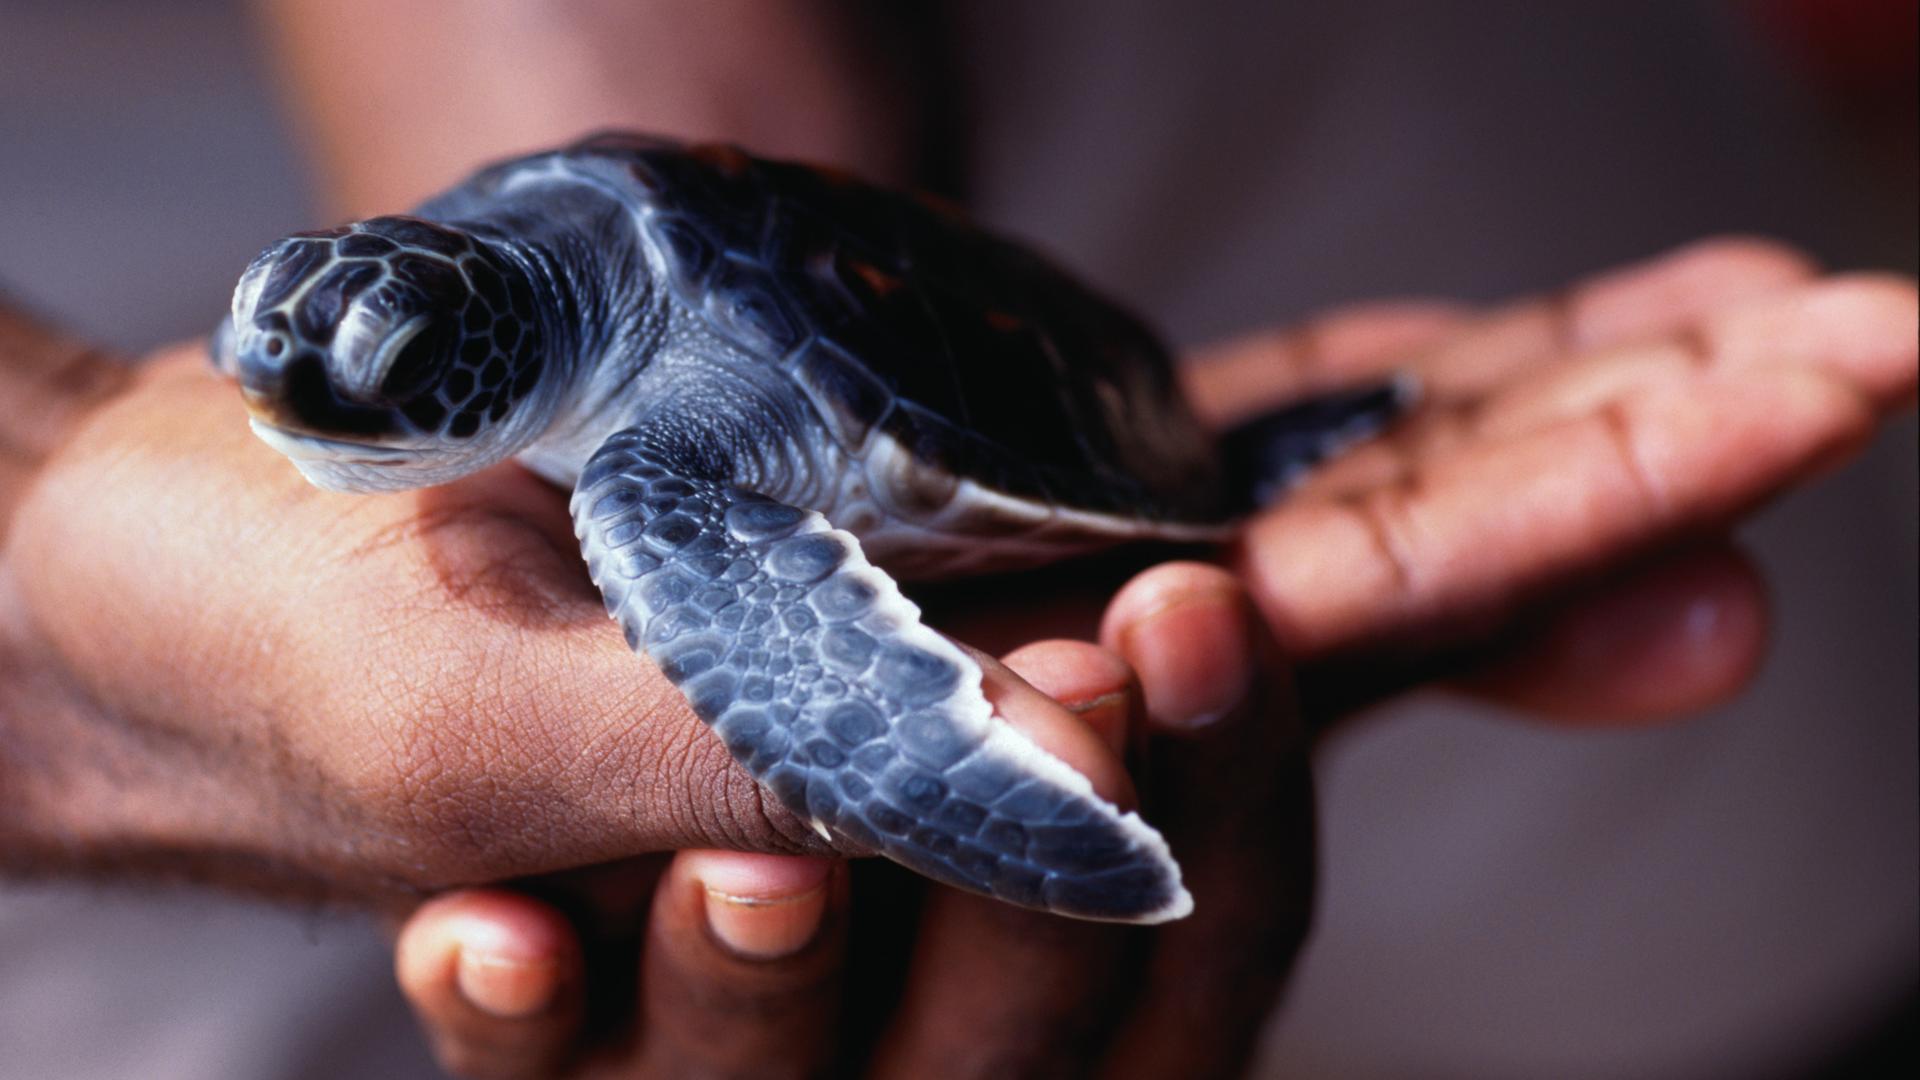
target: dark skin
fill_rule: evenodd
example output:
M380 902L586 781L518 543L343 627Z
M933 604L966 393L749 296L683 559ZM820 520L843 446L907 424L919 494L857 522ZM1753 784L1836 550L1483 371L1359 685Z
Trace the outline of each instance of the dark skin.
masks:
M1217 349L1193 370L1194 399L1216 421L1321 384L1407 367L1421 374L1440 406L1392 439L1325 472L1294 499L1256 518L1221 569L1182 563L1154 569L1115 596L1097 646L1053 641L1014 652L988 687L1001 711L1123 800L1132 786L1117 748L1150 731L1149 811L1174 842L1201 904L1193 919L1151 932L1066 923L934 890L906 926L888 925L897 903L859 906L812 834L765 801L662 679L623 648L581 574L560 495L507 466L437 491L374 499L316 493L245 431L237 399L187 349L135 374L11 318L1 319L5 635L0 644L0 852L27 872L167 873L370 907L403 919L399 974L449 1068L476 1075L805 1072L825 1061L867 1057L878 1074L1053 1073L1065 1062L1145 1075L1237 1072L1302 934L1312 866L1302 730L1340 714L1287 719L1277 638L1308 702L1350 704L1374 688L1440 680L1535 714L1586 723L1639 723L1696 709L1735 692L1758 663L1766 617L1759 582L1722 536L1739 515L1849 455L1914 394L1915 301L1910 281L1820 275L1790 250L1725 240L1488 313L1422 303L1353 309ZM459 72L388 97L436 110L438 159L406 150L329 160L356 210L404 206L475 160L607 122L736 138L781 152L833 159L836 106L747 120L725 92L689 104L691 120L627 115L639 63L607 71L596 99L462 96ZM1033 639L1041 618L1030 601L939 611L935 624L995 650ZM351 106L364 81L308 88L309 115L376 134L392 118ZM872 1005L867 958L910 955L893 1014ZM1038 602L1061 627L1092 637L1106 596ZM521 101L510 146L461 116L489 101ZM353 6L280 7L292 46ZM537 22L557 35L607 36L587 16ZM666 33L693 71L716 57ZM487 72L483 26L458 51ZM1133 1001L1086 991L1137 986Z
M578 1058L587 983L574 934L639 923L649 893L631 860L650 852L718 847L796 854L816 842L759 796L668 687L611 633L572 552L560 496L509 465L437 491L367 499L318 493L243 429L240 404L189 349L133 373L9 319L6 487L5 785L4 848L15 867L43 873L162 871L404 913L424 895L487 882L520 882L509 894L452 892L418 913L402 947L456 916L531 962L486 968L536 1007L512 1020L479 1009L443 966L404 979L450 1063L475 1074L540 1074ZM1776 250L1744 243L1699 248L1574 294L1576 307L1612 292L1643 312L1704 302L1685 338L1722 343L1724 358L1705 368L1662 341L1576 356L1520 356L1479 415L1569 407L1540 427L1449 443L1415 426L1392 441L1427 479L1412 487L1430 536L1475 529L1485 482L1520 494L1557 476L1603 476L1621 460L1606 441L1589 448L1594 381L1616 370L1632 409L1658 419L1648 475L1671 499L1657 516L1597 481L1529 502L1477 534L1506 575L1477 559L1409 564L1427 594L1472 599L1448 608L1396 591L1374 602L1352 575L1303 578L1277 606L1254 565L1263 536L1292 545L1290 565L1350 557L1351 495L1309 491L1254 521L1233 573L1181 564L1153 571L1187 582L1148 610L1215 610L1179 631L1134 632L1122 592L1103 638L1124 665L1092 646L1056 642L1011 658L1041 688L1072 704L1109 703L1088 722L996 671L1000 708L1120 798L1128 796L1121 759L1100 735L1133 675L1156 733L1234 708L1236 687L1267 701L1281 668L1234 630L1233 611L1263 613L1240 634L1289 632L1306 696L1367 658L1391 686L1408 636L1482 644L1490 624L1539 626L1530 643L1454 680L1496 700L1584 723L1655 720L1732 694L1755 666L1766 621L1756 579L1702 531L1840 459L1913 395L1915 302L1911 284L1880 278L1818 279ZM1258 802L1308 790L1276 783L1306 744L1259 707L1272 754L1230 754L1256 774L1235 785L1204 769L1181 803L1180 770L1156 768L1151 811L1177 844L1202 904L1194 919L1155 932L1078 927L942 893L927 901L899 1028L882 1034L887 1053L958 1063L951 1042L1013 1062L1064 1044L1034 1031L1105 1034L1120 1005L1097 1011L1061 986L1113 984L1101 974L1141 950L1200 968L1175 984L1242 1009L1209 1011L1213 1025L1133 1020L1115 1029L1134 1041L1160 1031L1168 1053L1247 1046L1301 927L1239 906L1247 866L1272 868L1277 895L1301 896L1312 852L1280 827L1300 813ZM1335 316L1306 336L1338 371L1397 362L1444 386L1454 334L1510 334L1531 307L1468 322L1397 311ZM1206 402L1211 378L1292 381L1298 338L1258 340L1196 369L1196 397ZM662 970L655 947L640 1000L687 1001L679 983L736 971L757 986L789 986L719 947ZM763 1010L768 1037L684 1041L711 1050L758 1046L785 1064L804 1061L779 1010ZM769 962L816 1018L839 962L792 970ZM690 907L655 911L648 935L691 942ZM1550 578L1533 561L1554 539L1586 535ZM1230 820L1239 812L1265 824L1252 836L1181 823ZM722 856L702 872L754 876L756 856ZM1017 612L968 624L975 641L1023 623ZM807 879L778 873L763 900L807 892ZM860 931L831 892L817 923ZM507 897L481 918L465 905L477 895ZM744 940L815 940L805 926ZM538 883L538 876L591 865L609 870ZM1228 960L1264 955L1259 982ZM938 941L1013 943L936 952ZM1276 928L1288 943L1248 952ZM1155 1058L1128 1042L1121 1064ZM990 939L968 921L1008 924Z
M1685 330L1635 346L1600 341L1582 355L1513 353L1509 373L1476 400L1484 437L1429 419L1329 470L1296 499L1259 516L1225 569L1173 562L1144 572L1114 598L1096 637L1126 665L1106 668L1094 647L1055 640L1009 656L1009 665L1059 700L1081 703L1137 686L1155 763L1146 805L1180 852L1199 906L1191 920L1155 930L1071 926L935 889L923 909L904 1002L877 1038L876 1075L1045 1075L1085 1069L1104 1075L1237 1075L1298 945L1311 878L1311 815L1306 778L1304 729L1327 730L1368 694L1356 671L1389 688L1432 680L1434 662L1410 659L1414 642L1450 658L1442 683L1547 721L1586 727L1652 723L1721 702L1744 686L1761 659L1767 619L1762 582L1718 530L1771 493L1844 459L1878 420L1906 407L1915 383L1913 287L1887 279L1815 280L1802 264L1765 245L1710 244L1574 289L1558 304L1576 311L1631 310L1654 324L1698 303ZM1334 316L1311 332L1259 337L1218 351L1193 374L1198 400L1255 400L1260 380L1299 385L1285 358L1314 340L1323 372L1372 371L1391 354L1441 387L1466 378L1458 334L1496 341L1538 321L1535 302L1458 326L1454 316L1390 307ZM400 949L401 979L448 1059L486 1073L500 1045L548 1065L578 1051L579 1014L565 1005L505 1018L475 1008L450 969L423 962L412 946L462 918L572 941L559 913L521 895L449 895L410 921ZM1467 535L1504 562L1492 577L1481 560L1409 561L1405 578L1455 602L1431 607L1406 590L1371 608L1369 631L1353 639L1339 629L1356 598L1349 577L1301 575L1283 605L1259 601L1255 544L1285 542L1296 561L1351 528L1351 488L1377 469L1383 495L1411 490L1407 519L1434 523L1422 536ZM1613 408L1666 420L1650 428L1647 484L1673 501L1618 497L1643 483L1619 477L1620 452L1585 435ZM860 981L864 969L788 967L765 961L774 985L806 984L814 1001L836 985L859 1008L884 1008L894 994ZM1073 599L1019 603L996 593L987 620L947 612L972 640L991 641L996 625L1075 620ZM628 1015L641 1045L696 1047L675 1018L641 1008ZM874 909L827 909L824 923L894 943ZM1477 488L1551 493L1490 521ZM1273 645L1275 626L1292 626L1299 642L1296 699ZM775 1039L754 1064L777 1071L808 1059ZM608 1075L647 1075L648 1056L595 1058ZM1538 407L1554 418L1506 435L1502 425ZM648 963L647 976L670 987L698 976ZM1089 996L1089 987L1140 986L1140 1001ZM583 973L557 959L541 975L567 987ZM1692 338L1721 351L1703 363L1672 342ZM1742 351L1750 341L1786 345L1765 361ZM1590 387L1615 380L1629 392L1593 398ZM1309 702L1304 716L1273 707L1274 698ZM1224 717L1190 730L1192 716ZM1555 551L1554 540L1589 537Z

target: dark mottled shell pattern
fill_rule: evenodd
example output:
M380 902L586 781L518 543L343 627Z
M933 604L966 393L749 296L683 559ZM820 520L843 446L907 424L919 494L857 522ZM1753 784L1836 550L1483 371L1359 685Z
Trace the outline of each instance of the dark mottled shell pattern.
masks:
M1186 407L1167 350L1138 320L1030 251L991 234L938 200L883 189L830 170L755 158L729 146L690 146L628 134L587 139L546 159L632 199L681 303L704 313L716 329L754 355L787 368L849 449L882 431L937 470L1013 496L1135 519L1207 523L1225 518L1215 444ZM465 190L483 200L504 177L541 159L530 159L482 172Z

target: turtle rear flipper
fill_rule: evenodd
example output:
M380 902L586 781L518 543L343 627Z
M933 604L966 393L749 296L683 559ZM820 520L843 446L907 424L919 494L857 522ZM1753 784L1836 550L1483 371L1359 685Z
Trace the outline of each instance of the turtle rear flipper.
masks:
M858 541L820 516L737 488L684 457L650 445L644 427L614 435L589 461L572 496L573 513L592 576L631 645L653 659L742 763L793 812L849 851L874 851L945 883L1026 906L1087 918L1154 923L1184 915L1192 905L1164 841L1149 825L1099 798L1085 778L996 718L980 687L980 669L964 652L920 622L918 609L862 554Z
M1232 489L1244 493L1247 509L1258 508L1276 500L1313 467L1378 433L1411 409L1420 399L1419 383L1409 374L1386 380L1309 397L1243 423L1227 432L1221 443Z

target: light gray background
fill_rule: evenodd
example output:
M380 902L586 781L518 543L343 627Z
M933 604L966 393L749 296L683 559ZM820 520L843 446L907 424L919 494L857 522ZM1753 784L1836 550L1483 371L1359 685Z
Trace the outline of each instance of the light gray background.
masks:
M1915 427L1909 419L1880 441L1867 461L1769 510L1745 533L1774 579L1780 628L1771 663L1743 700L1683 727L1627 735L1548 732L1451 702L1411 702L1324 749L1325 875L1319 927L1267 1046L1274 1074L1330 1076L1746 1076L1785 1073L1848 1038L1912 990L1920 947L1917 794ZM1784 235L1835 264L1914 268L1916 207L1910 178L1876 175L1733 12L1718 3L1540 5L1023 3L1001 0L965 6L976 204L983 216L1040 239L1191 343L1349 299L1405 293L1494 299L1727 229ZM267 239L312 222L301 170L236 4L9 0L0 9L0 283L63 321L129 349L203 331L218 317L235 272ZM0 886L0 1078L400 1076L431 1073L390 986L385 951L366 925L194 893Z

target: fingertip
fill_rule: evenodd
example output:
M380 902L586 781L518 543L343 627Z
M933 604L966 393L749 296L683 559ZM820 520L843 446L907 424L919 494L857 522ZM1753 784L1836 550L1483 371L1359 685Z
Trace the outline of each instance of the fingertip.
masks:
M1041 692L1065 705L1092 700L1125 689L1132 680L1132 672L1123 658L1109 648L1080 641L1050 640L1025 645L1005 655L1001 662Z
M451 988L452 970L457 958L457 945L450 932L447 921L439 917L435 905L441 901L430 901L404 920L395 939L394 958L396 980L403 993L418 1010L431 1006Z
M437 1061L449 1073L469 1077L512 1077L550 1074L572 1053L581 1018L583 974L580 947L571 927L559 912L531 897L502 890L470 890L451 893L423 904L405 921L396 940L395 967L397 981L418 1018Z
M1150 569L1129 582L1114 598L1102 622L1101 639L1128 661L1139 676L1150 721L1165 731L1193 731L1209 726L1232 712L1248 696L1258 664L1252 604L1238 581L1222 568L1200 563L1169 563Z
M1192 561L1173 561L1151 567L1132 578L1114 595L1103 614L1099 637L1105 646L1124 656L1120 638L1126 629L1139 623L1158 610L1195 596L1244 593L1238 578L1224 568L1212 564Z
M1739 550L1724 546L1687 554L1646 570L1586 599L1556 617L1532 643L1467 685L1478 695L1543 716L1576 723L1619 724L1651 723L1699 712L1735 697L1751 682L1766 654L1771 618L1767 587L1759 569Z
M419 908L402 929L396 948L396 974L405 992L418 1002L428 1002L448 992L456 993L464 1002L493 1017L510 1020L528 1019L544 1011L557 1000L564 981L575 973L579 963L578 945L571 927L557 911L533 898L501 890L467 890L436 898Z
M1882 414L1911 401L1920 372L1915 340L1920 340L1920 302L1913 279L1895 275L1862 273L1828 277L1767 301L1741 305L1715 314L1704 322L1700 333L1722 366L1760 368L1788 365L1805 366L1843 379L1855 393L1864 394Z
M1126 660L1106 647L1075 641L1046 641L1028 644L1006 655L1001 662L1041 693L1053 699L1095 732L1117 757L1126 754L1132 722L1140 706L1139 687Z
M1124 717L1132 707L1124 692L1118 701L1084 700L1095 707L1090 718L1078 715L1011 668L990 657L976 654L983 673L982 690L998 716L1043 750L1086 777L1100 797L1126 810L1137 804L1137 794L1123 764L1113 728L1125 729ZM1043 681L1083 693L1099 690L1108 697L1114 685L1127 686L1124 668L1111 653L1095 645L1076 642L1046 642L1017 651L1013 656ZM1118 712L1122 718L1116 722L1109 712Z
M850 902L847 865L835 859L715 850L685 850L676 854L656 889L640 960L640 1022L645 1032L632 1070L636 1075L707 1076L812 1075L821 1070L836 1041Z
M688 879L701 891L701 909L709 932L718 943L739 959L764 962L781 959L802 951L818 938L826 916L836 860L809 856L784 856L725 851L686 851L676 857L674 872Z

